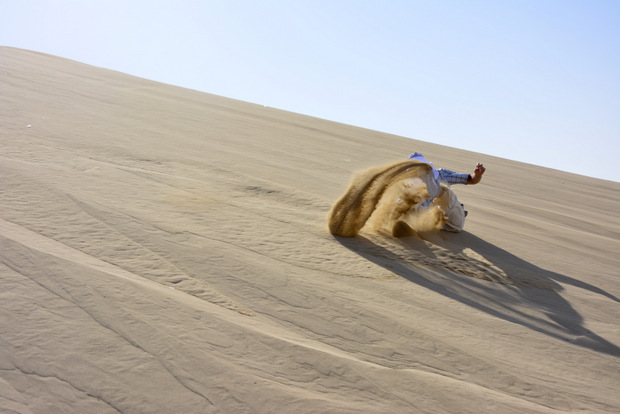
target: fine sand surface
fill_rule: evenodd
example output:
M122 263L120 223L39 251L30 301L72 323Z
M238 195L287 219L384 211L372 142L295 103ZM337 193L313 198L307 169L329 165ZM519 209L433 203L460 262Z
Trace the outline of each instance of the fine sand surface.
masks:
M386 134L162 84L38 53L3 47L0 51L0 413L616 413L620 411L620 219L620 184L547 169ZM327 217L334 203L344 194L354 173L404 160L413 151L423 152L437 166L470 173L479 161L488 169L480 185L452 187L469 212L464 233L401 234L401 238L363 228L356 237L335 237L328 232Z

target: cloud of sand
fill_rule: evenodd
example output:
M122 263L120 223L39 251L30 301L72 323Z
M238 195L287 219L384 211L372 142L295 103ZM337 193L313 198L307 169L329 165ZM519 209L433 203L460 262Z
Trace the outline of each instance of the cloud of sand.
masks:
M430 208L420 208L419 204L428 196L427 184L431 178L432 170L428 164L413 160L407 160L380 167L375 167L362 172L355 175L345 194L333 205L328 217L328 225L331 233L338 236L353 237L364 227L371 231L387 231L393 234L396 227L405 223L415 231L428 231L439 230L445 222L445 217L441 209L434 206Z

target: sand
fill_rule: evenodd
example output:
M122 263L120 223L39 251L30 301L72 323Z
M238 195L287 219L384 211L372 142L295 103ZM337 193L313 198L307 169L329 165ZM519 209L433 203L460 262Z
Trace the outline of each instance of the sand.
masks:
M1 47L0 62L0 413L615 413L620 411L620 274L620 184L427 143L162 84L39 53ZM452 187L469 212L464 232L399 233L399 238L364 226L352 237L336 237L329 232L327 217L357 172L401 161L417 150L438 166L468 173L480 161L488 168L480 185Z

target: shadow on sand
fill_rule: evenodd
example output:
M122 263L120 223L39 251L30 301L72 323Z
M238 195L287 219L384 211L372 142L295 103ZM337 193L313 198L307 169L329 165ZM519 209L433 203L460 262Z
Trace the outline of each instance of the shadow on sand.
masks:
M414 283L489 314L570 343L602 353L620 356L620 347L584 328L582 316L558 293L564 288L559 284L570 285L602 296L619 303L618 298L594 286L570 277L540 268L470 233L446 234L442 233L427 240L415 236L391 239L389 243L380 245L369 238L359 236L351 238L334 237L340 244L370 261ZM465 250L473 251L509 279L509 283L500 284L468 276L463 273L446 271L447 267L439 265L436 270L427 264L441 264L445 257L436 253L440 251L466 258ZM409 253L411 257L425 257L434 259L416 266L415 261L404 257L402 253ZM489 288L493 286L502 288Z

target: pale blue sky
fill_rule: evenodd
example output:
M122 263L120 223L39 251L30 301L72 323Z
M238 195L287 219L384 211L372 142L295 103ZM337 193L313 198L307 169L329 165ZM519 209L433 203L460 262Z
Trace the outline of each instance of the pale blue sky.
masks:
M0 45L31 49L171 84L403 136L620 182L620 0L202 0L37 0L0 0Z

